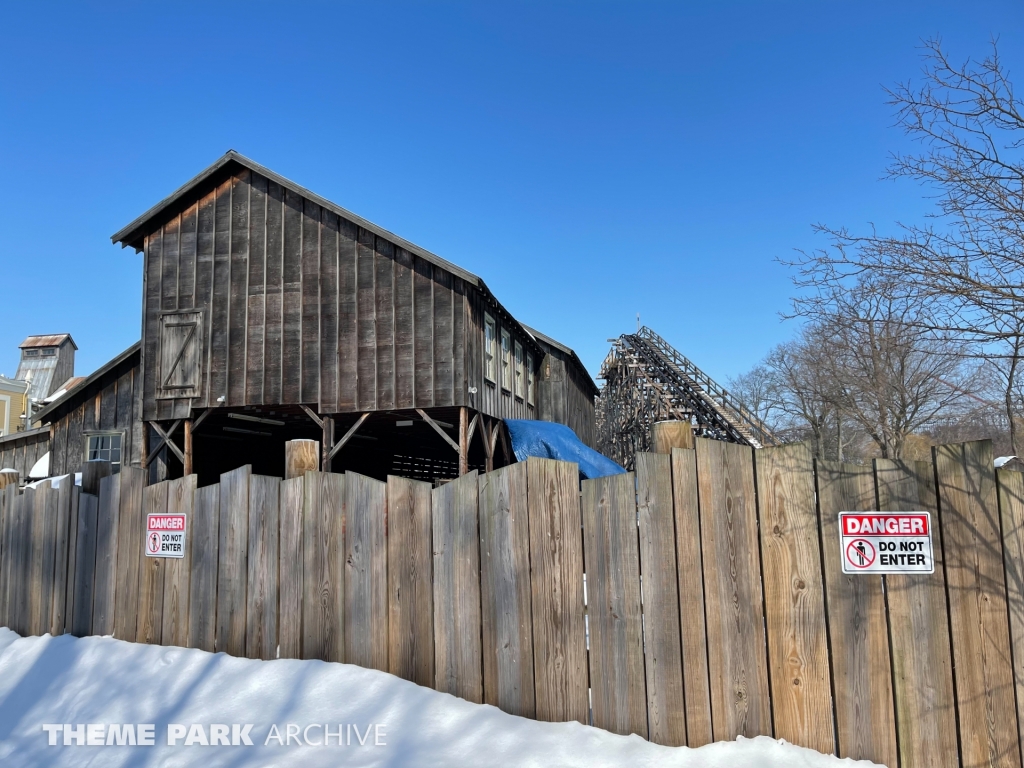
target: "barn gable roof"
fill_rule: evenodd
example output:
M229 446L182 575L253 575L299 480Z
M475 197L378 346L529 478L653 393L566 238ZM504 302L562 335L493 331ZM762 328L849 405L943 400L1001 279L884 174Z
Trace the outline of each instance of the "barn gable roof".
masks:
M112 236L111 241L126 247L133 247L137 252L143 249L146 235L161 225L233 173L241 169L247 169L263 176L302 197L413 254L463 280L480 291L501 313L521 328L528 339L535 342L533 334L504 308L480 277L320 196L233 150L229 150L222 157ZM572 359L597 393L597 385L573 351ZM551 339L543 337L555 346L572 351ZM536 351L543 352L539 345Z
M484 287L483 281L475 275L316 194L233 150L229 151L218 160L163 200L158 203L111 237L112 241L125 247L132 246L137 252L142 250L145 236L153 229L156 222L190 204L194 198L225 176L240 168L246 168L263 176L291 191L414 254L478 287Z
M137 342L113 358L87 377L75 377L79 380L71 385L71 381L63 394L55 399L33 415L33 421L48 422L58 417L70 408L76 406L83 397L88 396L91 385L100 380L110 372L126 361L131 360L131 365L137 365L141 347L141 342Z

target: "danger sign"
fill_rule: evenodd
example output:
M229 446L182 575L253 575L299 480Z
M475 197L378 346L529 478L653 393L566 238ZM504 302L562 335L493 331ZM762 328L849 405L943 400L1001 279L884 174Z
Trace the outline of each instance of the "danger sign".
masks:
M840 526L843 573L933 573L934 569L930 516L929 512L889 512L881 513L841 512L839 521Z
M149 514L147 518L145 545L146 556L153 557L183 558L185 549L186 523L186 514Z

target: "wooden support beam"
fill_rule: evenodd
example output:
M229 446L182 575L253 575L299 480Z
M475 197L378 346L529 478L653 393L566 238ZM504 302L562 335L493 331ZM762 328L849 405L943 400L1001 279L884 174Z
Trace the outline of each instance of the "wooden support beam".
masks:
M184 458L183 462L184 468L184 476L193 475L193 419L186 419L184 423Z
M193 420L192 427L192 432L194 433L208 416L216 409L211 407L204 410L198 417Z
M467 448L471 445L478 423L481 419L480 414L476 413L473 417L469 424L468 431L467 442L466 440Z
M493 461L493 457L494 447L491 438L491 421L481 418L481 424L480 437L485 453L485 471L490 472L494 470Z
M311 409L305 405L300 405L300 407L317 425L319 427L323 430L324 424L322 419Z
M415 409L418 414L458 453L460 452L459 444L454 441L426 412L421 409Z
M334 440L334 429L335 423L333 418L325 415L322 419L322 429L323 435L322 444L322 461L321 465L325 473L331 471L331 461L333 456Z
M157 434L160 439L155 447L148 452L143 467L147 467L165 445L171 449L184 465L184 454L170 439L184 420L180 419L173 423L167 431L164 431L157 422L147 422Z
M495 419L492 423L491 433L489 437L489 456L491 459L493 465L493 458L496 448L497 439L500 432L501 423L501 419Z
M462 476L468 473L468 409L464 406L459 409L459 445L458 449L459 457L459 475Z
M363 414L359 419L346 433L339 442L332 447L328 456L328 462L347 444L369 417L372 413L368 412Z

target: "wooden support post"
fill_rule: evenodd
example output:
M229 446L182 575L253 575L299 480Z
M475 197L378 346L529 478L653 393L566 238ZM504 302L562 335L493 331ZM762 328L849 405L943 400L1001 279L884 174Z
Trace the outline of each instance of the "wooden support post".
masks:
M192 419L186 419L184 423L184 456L183 463L185 476L193 475L193 442L192 438L193 424Z
M82 477L81 492L98 496L100 480L111 475L112 471L111 463L107 461L96 461L87 461L82 464L81 469Z
M315 471L319 469L319 444L316 440L302 439L286 441L285 446L285 480L297 477L303 477L307 471Z
M324 472L330 472L333 455L332 450L334 446L334 429L335 423L333 418L329 416L322 416L322 456L321 465Z
M660 454L670 454L673 448L694 449L694 437L692 427L689 422L678 420L656 422L652 427L652 452Z
M464 406L460 407L459 416L459 476L468 474L468 408Z
M485 455L485 471L489 472L493 471L493 460L494 446L491 440L491 421L481 417L480 421L481 425L479 433L483 444Z
M14 485L17 486L19 482L19 473L15 470L8 468L0 472L0 490L10 485Z
M143 420L142 425L142 435L140 455L141 467L144 469L148 467L149 463L149 436L150 438L149 422Z

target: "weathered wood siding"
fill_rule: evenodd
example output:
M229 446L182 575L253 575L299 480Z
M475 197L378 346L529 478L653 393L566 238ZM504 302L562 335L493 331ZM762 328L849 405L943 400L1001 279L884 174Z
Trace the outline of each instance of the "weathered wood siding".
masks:
M92 432L120 432L122 436L122 466L141 464L142 426L139 416L140 403L137 388L139 377L139 353L131 355L96 381L84 386L81 392L73 389L66 406L53 413L50 421L52 433L50 467L50 475L59 475L77 471L86 459L87 437Z
M545 353L537 373L538 405L538 414L535 418L565 424L571 428L586 445L595 447L595 410L593 384L586 373L580 369L570 355L541 341Z
M0 437L0 469L7 468L17 469L20 477L24 481L33 465L50 449L50 435L48 429L35 429L28 432L19 432L9 436Z
M483 288L251 170L243 167L145 236L143 363L144 420L179 419L224 397L226 406L308 404L325 413L464 406L501 418L537 418L538 408L522 393L487 380L485 373L484 314L491 314L497 326L500 380L500 329L509 330L513 344L519 343L532 359L538 385L545 351ZM162 317L193 318L196 310L202 313L198 335L198 396L190 399L165 386L174 357L161 351ZM585 439L592 432L593 404L571 402L566 421Z

